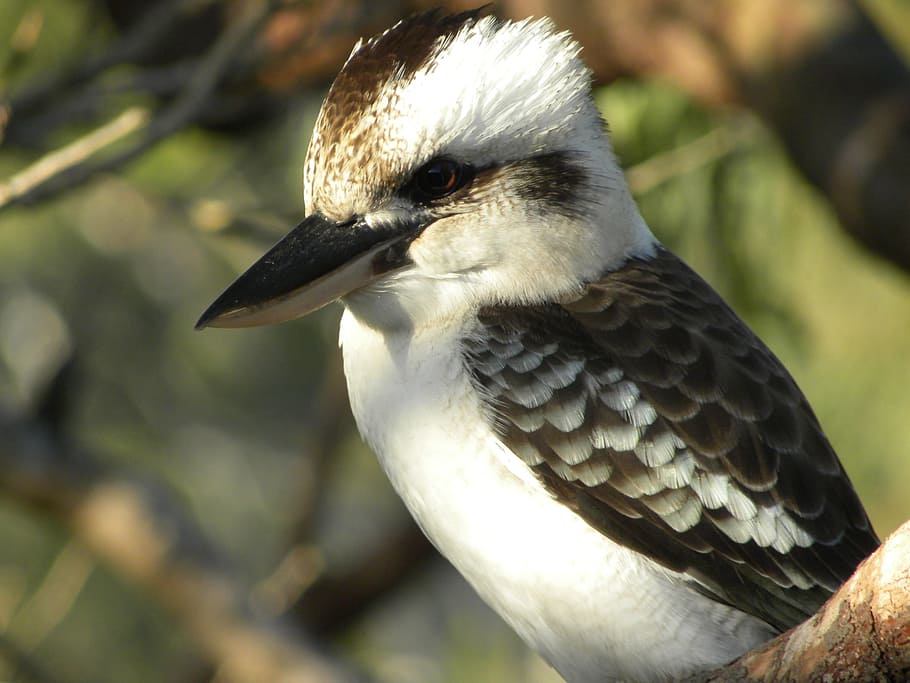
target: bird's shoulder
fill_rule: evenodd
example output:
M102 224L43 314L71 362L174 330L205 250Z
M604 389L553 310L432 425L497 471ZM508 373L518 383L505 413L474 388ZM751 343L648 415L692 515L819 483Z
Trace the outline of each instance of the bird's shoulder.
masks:
M687 574L698 589L784 629L812 614L878 544L871 525L841 465L802 392L782 364L707 283L670 252L660 248L652 259L632 259L565 300L527 307L493 306L482 308L463 344L465 362L500 438L535 474L554 496L611 539L648 556L669 569Z

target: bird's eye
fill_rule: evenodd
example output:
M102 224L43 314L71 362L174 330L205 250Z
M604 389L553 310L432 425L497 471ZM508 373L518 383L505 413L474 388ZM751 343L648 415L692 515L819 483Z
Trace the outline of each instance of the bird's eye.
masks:
M413 183L414 188L422 199L431 200L439 199L451 194L465 185L472 177L470 166L458 162L452 159L444 157L440 157L431 160L419 169L414 176Z

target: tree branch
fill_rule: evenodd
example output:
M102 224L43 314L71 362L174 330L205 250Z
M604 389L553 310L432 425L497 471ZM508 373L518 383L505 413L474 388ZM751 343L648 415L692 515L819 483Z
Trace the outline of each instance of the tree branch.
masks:
M160 45L176 27L215 2L215 0L163 0L159 2L146 4L149 9L143 16L142 21L136 23L103 53L89 56L71 68L52 75L32 84L15 94L12 99L12 108L20 114L30 114L46 107L48 100L57 98L59 94L89 81L108 69L117 65L141 60Z
M212 546L164 488L146 479L111 472L83 453L59 443L49 431L32 422L13 419L0 412L0 491L47 512L71 528L76 536L100 558L126 578L146 589L177 618L219 672L230 681L256 683L261 681L321 683L364 680L363 676L317 647L288 620L254 613L247 599L249 591L225 557Z
M148 121L148 111L138 107L132 107L123 112L110 122L92 131L86 135L59 149L46 155L5 182L0 183L0 208L33 193L43 184L83 163L98 151L124 138L142 127Z
M291 612L305 624L317 626L320 633L337 633L366 612L380 599L388 597L394 589L400 586L428 565L429 561L440 556L414 522L409 522L404 528L392 534L348 571L340 576L322 575L291 607Z
M910 522L906 522L886 540L880 548L862 563L855 573L825 605L810 619L721 669L687 679L688 683L720 683L724 682L769 683L780 681L910 681Z
M33 202L82 184L97 174L120 166L137 157L159 142L193 122L203 109L226 71L241 52L256 36L276 0L246 0L241 6L243 10L219 37L183 87L180 94L172 104L159 112L152 118L137 141L125 149L107 159L95 163L85 160L62 168L59 173L48 175L25 191L9 196L0 206Z

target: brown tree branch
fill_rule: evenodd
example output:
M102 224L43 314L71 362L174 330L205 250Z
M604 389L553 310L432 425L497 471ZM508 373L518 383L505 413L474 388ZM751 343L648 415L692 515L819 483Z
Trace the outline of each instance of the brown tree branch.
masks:
M146 479L109 470L85 454L58 442L52 433L35 423L0 414L0 491L45 512L62 522L97 556L125 578L144 588L172 613L217 670L230 681L256 683L262 681L318 683L364 680L364 676L317 647L287 619L254 613L247 599L249 587L239 579L230 562L213 547L164 488Z
M337 633L368 611L380 600L387 597L428 565L431 560L439 558L438 553L420 529L412 521L392 534L348 571L339 575L324 574L291 606L290 611L305 624L317 626L320 633Z
M58 173L50 174L24 192L15 193L6 198L5 205L32 202L55 195L64 190L80 185L101 172L117 168L132 160L177 131L193 123L205 107L224 74L238 56L255 38L277 0L247 0L241 5L242 11L219 37L199 64L173 103L156 113L133 144L108 158L94 163L87 159L75 164L62 167ZM13 108L13 118L17 114Z
M854 574L828 602L809 620L719 670L687 679L689 683L720 683L724 682L765 683L792 681L803 683L834 681L910 681L910 522L906 522L885 541L879 549L863 562Z
M44 156L6 181L0 183L0 208L34 192L43 184L83 163L97 152L128 136L143 126L149 118L147 110L137 107L132 107L123 112L111 121L59 149Z
M149 53L153 53L182 25L216 2L216 0L163 0L159 2L146 4L147 11L143 14L142 21L135 23L102 53L89 55L82 61L69 68L36 81L14 94L12 99L13 107L20 115L30 115L46 108L49 100L58 100L61 94L90 81L112 67L122 64L142 61Z

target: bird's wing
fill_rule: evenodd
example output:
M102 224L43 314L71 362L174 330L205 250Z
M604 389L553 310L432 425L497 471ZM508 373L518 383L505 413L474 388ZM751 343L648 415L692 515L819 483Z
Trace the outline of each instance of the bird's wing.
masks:
M488 307L480 312L477 329L465 342L465 359L503 442L532 469L551 493L605 535L673 570L685 573L699 590L754 615L783 630L810 616L879 543L863 508L808 403L782 364L703 280L674 255L661 249L653 260L634 260L589 286L573 300L526 308Z

